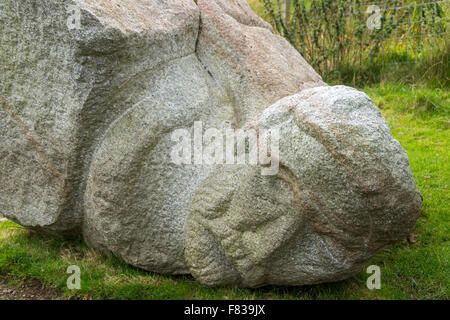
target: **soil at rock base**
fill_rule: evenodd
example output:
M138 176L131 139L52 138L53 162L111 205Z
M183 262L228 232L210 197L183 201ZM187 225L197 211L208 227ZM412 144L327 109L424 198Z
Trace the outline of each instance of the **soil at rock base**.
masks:
M61 292L57 289L49 288L43 284L39 281L34 279L25 281L24 283L18 286L11 285L8 277L0 273L0 300L60 300L64 298Z

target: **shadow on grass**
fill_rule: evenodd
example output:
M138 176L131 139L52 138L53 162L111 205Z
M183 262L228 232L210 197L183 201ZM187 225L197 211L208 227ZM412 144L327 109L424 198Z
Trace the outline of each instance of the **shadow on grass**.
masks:
M210 288L202 285L189 275L179 275L175 276L158 274L140 269L127 264L121 259L110 254L103 253L88 247L80 236L68 238L57 238L20 227L8 221L7 226L0 229L0 234L6 230L10 233L8 239L0 244L0 248L5 254L0 259L0 271L10 276L23 280L33 278L38 279L50 287L62 290L67 298L74 297L100 299L328 299L351 298L351 291L362 285L355 277L341 282L299 287L285 286L268 286L252 289L233 287L224 287ZM69 265L78 265L82 270L82 289L75 292L69 290L64 286L68 275L64 272Z

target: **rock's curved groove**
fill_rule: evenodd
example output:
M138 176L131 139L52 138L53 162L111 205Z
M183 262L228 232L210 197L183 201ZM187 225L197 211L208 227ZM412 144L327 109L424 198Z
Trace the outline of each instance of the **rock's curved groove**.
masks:
M383 246L404 238L412 229L420 213L421 197L414 182L406 153L394 139L379 111L365 94L345 86L328 87L314 70L286 40L274 34L271 27L252 12L245 0L165 0L131 0L120 3L108 0L21 0L3 0L0 12L0 89L15 112L0 108L0 212L22 225L55 234L82 233L91 246L116 254L129 263L147 270L175 274L191 273L205 285L235 285L253 287L269 284L300 285L342 280L358 272L363 264ZM202 121L203 129L255 129L258 134L273 127L280 130L280 153L270 150L271 159L279 159L279 170L272 176L261 176L262 165L176 165L171 161L172 133L179 128L191 133L194 123ZM69 28L70 8L80 8L81 28ZM38 151L34 142L27 135L30 131L39 144Z

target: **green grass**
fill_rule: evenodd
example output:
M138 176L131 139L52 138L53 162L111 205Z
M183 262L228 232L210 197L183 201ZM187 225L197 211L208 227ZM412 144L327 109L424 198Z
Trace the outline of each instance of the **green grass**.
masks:
M81 239L57 239L27 230L11 222L0 223L0 272L9 275L17 283L30 278L38 279L52 288L60 288L66 297L75 296L81 298L106 299L445 299L449 299L450 243L449 194L450 168L449 163L450 91L426 87L411 87L390 83L363 88L380 107L392 130L394 137L399 140L408 153L415 178L423 197L423 215L416 227L417 243L409 244L405 241L386 248L366 265L376 264L381 267L382 289L372 291L366 288L367 275L364 270L358 275L343 282L303 287L267 287L258 289L220 288L213 289L204 287L188 276L173 277L146 272L132 267L112 256L105 256L86 246ZM76 292L66 289L66 268L71 265L78 265L82 272L82 288Z

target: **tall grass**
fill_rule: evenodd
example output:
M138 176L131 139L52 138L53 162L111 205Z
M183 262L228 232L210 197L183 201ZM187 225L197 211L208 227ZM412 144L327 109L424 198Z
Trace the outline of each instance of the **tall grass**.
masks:
M405 81L430 81L441 86L449 86L449 73L450 48L448 24L449 1L422 0L418 1L404 0L290 0L291 6L286 15L285 0L254 0L250 2L260 15L270 22L278 33L285 37L327 81L362 83L383 81L384 78L402 75L406 77ZM415 71L411 73L411 65L414 65Z

